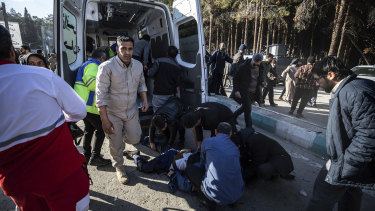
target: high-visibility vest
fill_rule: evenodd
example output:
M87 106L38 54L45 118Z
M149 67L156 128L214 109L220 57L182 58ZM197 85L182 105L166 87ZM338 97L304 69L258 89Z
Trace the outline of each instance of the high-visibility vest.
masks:
M117 45L117 43L115 43L111 45L109 49L109 58L111 58L117 55L116 49Z
M96 106L96 97L95 93L96 85L96 76L98 71L98 67L101 63L101 62L91 58L86 62L79 68L74 86L74 89L79 96L86 102L87 110L87 112L95 114L99 114L98 108Z

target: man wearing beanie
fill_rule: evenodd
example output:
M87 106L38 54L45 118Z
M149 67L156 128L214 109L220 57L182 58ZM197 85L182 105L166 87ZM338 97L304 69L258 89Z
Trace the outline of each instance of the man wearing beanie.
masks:
M240 65L238 72L234 77L233 84L234 100L243 105L239 109L235 111L234 116L235 119L244 112L245 118L246 127L250 128L252 127L251 114L251 104L257 97L257 93L260 93L260 87L263 82L262 72L259 68L260 64L263 59L263 55L258 53L253 56L252 59L247 59L244 63Z
M296 84L296 88L291 107L289 114L293 114L297 106L299 100L301 99L301 100L296 116L297 118L301 118L303 117L302 113L307 104L307 102L311 99L312 95L315 85L315 81L314 79L311 71L315 62L315 60L313 56L309 56L307 60L307 64L300 67L297 71L295 75L296 80L297 80Z

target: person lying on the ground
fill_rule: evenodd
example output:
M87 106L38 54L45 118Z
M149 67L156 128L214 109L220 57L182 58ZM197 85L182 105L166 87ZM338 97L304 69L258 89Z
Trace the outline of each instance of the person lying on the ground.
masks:
M273 179L279 177L286 179L292 179L295 177L290 174L294 169L293 163L290 156L282 146L277 142L273 140L262 134L255 132L253 129L247 128L241 130L236 134L232 138L235 142L240 145L241 159L241 164L243 171L243 177L246 183L250 181L250 180L256 178L267 179Z
M179 134L179 139L178 148L182 149L184 145L185 139L185 129L182 124L180 120L182 115L186 112L186 106L182 103L180 99L174 96L172 96L167 100L165 104L158 109L154 114L152 118L151 123L149 130L149 136L150 146L152 150L156 151L155 138L155 134L156 130L162 131L167 139L166 144L170 147L172 147L176 137L178 130Z
M233 117L233 112L226 106L216 102L206 102L197 107L194 111L190 112L183 116L183 123L186 128L191 128L195 138L196 142L197 149L199 149L202 143L203 139L203 129L211 131L211 137L215 136L215 130L220 122L227 122L232 125L232 130L236 132L236 128Z
M176 170L185 171L186 166L189 156L194 154L188 149L179 150L172 148L163 153L148 162L139 152L131 154L125 154L130 159L134 159L134 161L137 166L137 170L147 173L166 173L170 171L169 176Z
M238 147L234 144L230 138L232 131L232 127L229 123L221 122L215 131L216 137L207 138L202 144L201 149L201 162L187 165L186 170L187 176L195 188L201 191L200 193L202 197L204 196L210 204L227 205L235 203L242 195L244 190L244 183L242 178L240 162L240 153Z

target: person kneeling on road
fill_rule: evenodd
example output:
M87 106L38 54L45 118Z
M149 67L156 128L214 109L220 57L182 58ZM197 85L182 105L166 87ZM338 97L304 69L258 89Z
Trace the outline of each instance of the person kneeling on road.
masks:
M111 160L101 157L100 153L104 140L105 136L104 132L102 128L102 124L99 113L98 109L96 106L96 99L95 95L96 85L96 77L98 70L99 65L106 60L106 54L103 50L97 49L93 53L91 58L80 67L78 71L74 88L77 93L86 103L87 111L87 115L84 120L85 127L85 131L83 141L83 153L85 157L85 160L89 165L100 166L111 164ZM94 148L91 154L91 143L93 135L96 130L95 137Z
M197 149L199 149L202 143L203 139L203 129L211 131L211 137L215 136L215 130L220 122L227 122L232 125L232 131L237 131L234 121L233 116L233 112L226 106L216 102L206 102L197 107L194 112L190 112L183 116L183 123L186 128L192 128L193 133L196 141Z
M217 206L214 204L223 205L227 205L235 203L242 195L244 191L244 184L241 172L240 159L240 153L238 147L234 144L230 138L232 131L232 126L225 122L221 122L215 131L217 137L212 137L205 140L202 144L201 148L200 163L188 164L186 168L186 172L187 176L195 188L202 190L199 193L204 195L210 205Z
M235 135L231 138L240 146L241 156L241 164L243 171L243 179L247 182L256 177L264 180L273 179L279 177L286 179L292 179L295 177L290 174L294 169L293 163L290 156L282 146L277 142L273 140L262 134L256 132L250 128L246 128L240 130L238 134Z
M185 140L185 129L180 121L181 117L187 110L186 106L182 103L180 99L174 96L172 96L166 101L164 105L157 110L154 114L152 118L151 123L149 130L149 136L150 146L152 150L156 151L155 141L154 143L155 137L155 133L157 129L164 132L167 139L167 146L172 147L176 137L178 130L179 134L179 141L178 146L181 150L183 148Z

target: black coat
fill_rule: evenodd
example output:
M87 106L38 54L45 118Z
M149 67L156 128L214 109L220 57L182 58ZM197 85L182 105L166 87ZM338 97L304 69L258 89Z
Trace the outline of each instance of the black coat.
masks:
M234 97L234 92L239 91L241 95L245 95L247 92L251 78L251 67L252 67L251 63L251 59L246 59L245 62L240 65L238 71L235 75L233 81L233 90L231 96L232 97ZM261 97L261 87L264 80L263 68L259 68L259 75L255 94L255 98L258 102ZM235 99L238 103L239 101Z
M375 82L365 79L356 78L355 74L343 80L336 91L334 96L330 101L330 111L327 128L326 139L327 152L331 160L331 165L326 177L325 181L331 184L338 185L343 185L375 190Z
M231 124L234 131L235 129L236 131L233 117L233 113L229 108L222 104L215 102L206 102L197 107L194 112L198 114L201 119L201 124L195 127L196 132L198 141L203 141L203 129L211 131L211 135L217 127L220 122L227 122Z
M282 146L277 142L260 133L253 132L251 128L240 129L239 135L241 148L241 157L245 157L245 159L252 161L247 165L253 165L255 170L260 165L269 162L281 175L285 176L295 169L290 156Z

